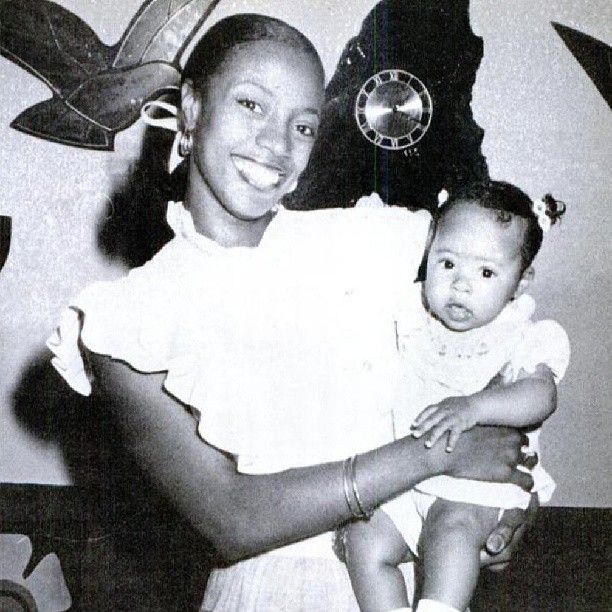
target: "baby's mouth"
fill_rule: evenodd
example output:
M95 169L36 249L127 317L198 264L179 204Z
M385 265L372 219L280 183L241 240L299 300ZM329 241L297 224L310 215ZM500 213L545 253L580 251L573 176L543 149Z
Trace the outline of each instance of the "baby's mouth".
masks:
M278 168L241 156L233 155L232 158L234 165L243 179L252 186L259 190L265 191L276 188L284 177L285 173Z
M465 321L472 317L472 312L466 307L460 304L456 303L450 303L446 305L446 309L449 314L451 319L458 322Z

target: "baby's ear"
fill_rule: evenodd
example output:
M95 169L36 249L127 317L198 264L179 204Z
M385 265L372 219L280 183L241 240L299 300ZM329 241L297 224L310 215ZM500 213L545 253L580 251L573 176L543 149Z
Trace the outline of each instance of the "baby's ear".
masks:
M516 290L513 297L516 298L523 294L526 290L529 285L532 281L535 275L535 271L533 267L529 266L523 273L519 282Z

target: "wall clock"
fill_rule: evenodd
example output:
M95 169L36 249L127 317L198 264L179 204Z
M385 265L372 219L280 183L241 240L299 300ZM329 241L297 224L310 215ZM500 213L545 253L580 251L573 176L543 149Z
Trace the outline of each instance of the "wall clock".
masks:
M398 69L388 69L376 73L365 81L356 98L355 107L355 118L362 133L370 142L384 149L399 150L414 146L425 134L430 126L433 109L432 99L426 87L421 80L409 72Z

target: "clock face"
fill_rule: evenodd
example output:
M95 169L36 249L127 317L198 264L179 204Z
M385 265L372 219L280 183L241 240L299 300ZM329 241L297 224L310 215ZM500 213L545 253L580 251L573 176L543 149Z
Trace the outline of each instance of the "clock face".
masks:
M366 81L357 95L355 106L355 118L362 133L370 142L384 149L396 150L405 149L414 145L423 137L430 126L433 108L431 97L425 85L415 76L405 71L397 69L389 69L377 73Z

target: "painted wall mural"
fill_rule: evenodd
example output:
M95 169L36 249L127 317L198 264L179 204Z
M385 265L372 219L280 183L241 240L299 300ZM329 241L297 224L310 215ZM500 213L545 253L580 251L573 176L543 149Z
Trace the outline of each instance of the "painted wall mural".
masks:
M50 553L45 556L32 569L32 543L25 534L0 534L0 609L9 612L62 612L70 608L72 601L63 574L59 558L55 553Z
M407 206L435 206L437 193L444 187L451 188L460 181L486 178L489 172L481 149L483 131L473 119L471 108L472 88L482 56L482 40L471 31L468 0L445 3L428 1L381 0L367 16L358 35L347 43L326 92L326 101L319 137L309 165L290 203L298 207L318 208L341 205L350 206L361 196L376 191L386 203Z
M142 104L168 90L177 89L180 79L178 60L186 47L219 0L145 0L118 42L111 46L104 45L90 26L70 11L49 0L3 0L0 4L0 53L44 82L52 91L53 97L23 111L11 124L14 128L29 134L63 144L103 150L113 150L115 134L133 124L139 117Z
M0 215L0 269L1 271L8 257L10 247L12 222L11 217L6 215Z
M595 85L612 110L612 49L609 45L586 34L558 23L552 22L554 28Z

